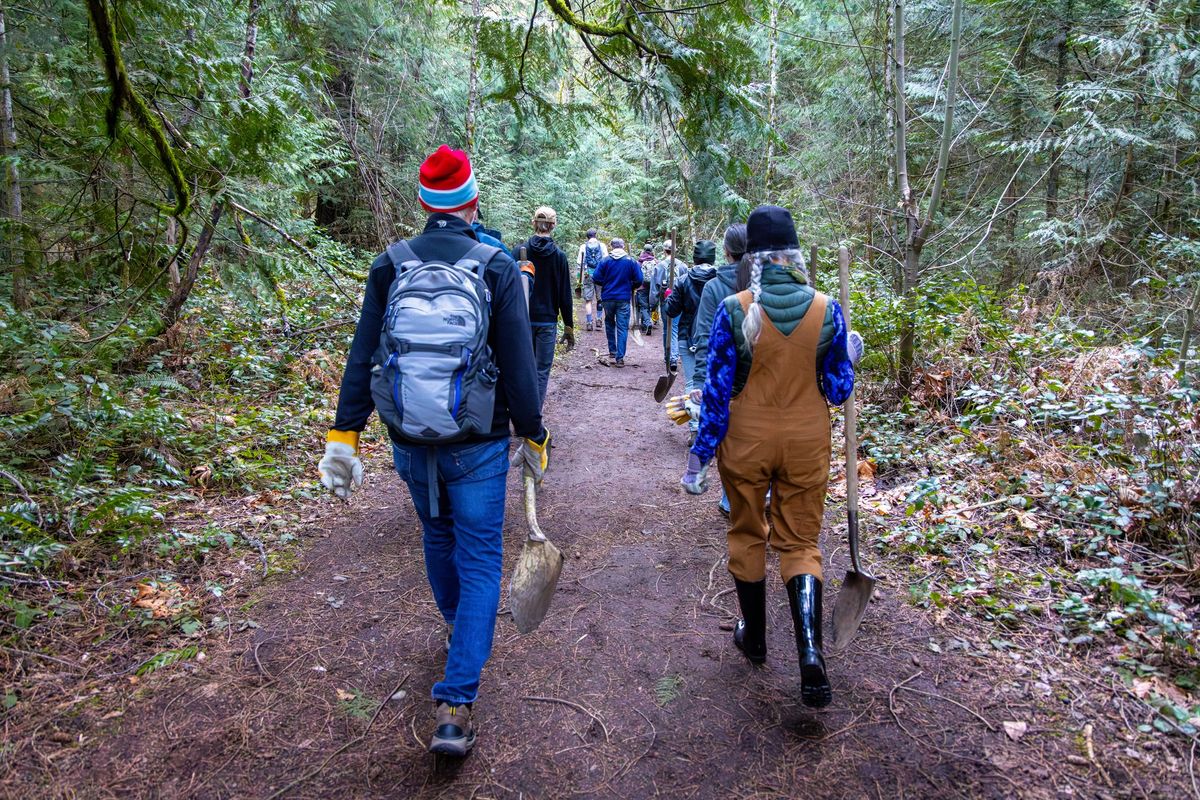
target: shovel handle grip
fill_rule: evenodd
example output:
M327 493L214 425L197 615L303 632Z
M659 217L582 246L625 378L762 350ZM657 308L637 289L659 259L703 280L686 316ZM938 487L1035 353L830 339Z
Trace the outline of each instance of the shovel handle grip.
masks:
M855 572L861 573L859 550L858 507L859 496L857 458L857 423L856 390L852 389L851 393L844 405L844 416L848 526L848 533L852 565ZM849 299L849 276L850 254L848 248L842 245L839 249L839 297L846 330L851 331L851 323Z
M524 500L526 519L529 530L528 539L532 541L546 542L547 539L541 530L537 520L536 503L536 493L537 489L535 479L527 474L524 478Z

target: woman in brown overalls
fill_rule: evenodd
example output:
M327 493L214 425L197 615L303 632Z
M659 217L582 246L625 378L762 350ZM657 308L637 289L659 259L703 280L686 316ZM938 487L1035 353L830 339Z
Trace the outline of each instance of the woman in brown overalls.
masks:
M709 342L708 380L704 386L699 434L689 454L688 469L681 482L689 493L700 494L706 489L708 464L716 453L723 484L730 499L729 562L742 614L734 630L734 643L753 664L764 663L766 655L766 544L778 552L782 576L789 596L801 669L801 695L806 706L825 707L833 698L823 659L821 630L822 558L818 543L832 451L828 403L840 405L850 396L862 341L856 332L848 335L839 304L811 288L790 212L777 206L761 206L751 213L747 226L747 252L743 262L748 288L718 306ZM768 494L773 534L767 519Z

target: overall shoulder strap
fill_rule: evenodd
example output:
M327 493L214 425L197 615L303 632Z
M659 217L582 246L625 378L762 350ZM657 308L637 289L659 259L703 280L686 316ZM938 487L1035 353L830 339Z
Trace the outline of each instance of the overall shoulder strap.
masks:
M387 253L398 273L403 271L409 268L413 265L422 263L421 259L413 251L407 240L401 240L388 246Z
M803 329L802 336L815 342L819 340L825 317L828 303L828 299L826 295L818 291L814 295L800 325Z

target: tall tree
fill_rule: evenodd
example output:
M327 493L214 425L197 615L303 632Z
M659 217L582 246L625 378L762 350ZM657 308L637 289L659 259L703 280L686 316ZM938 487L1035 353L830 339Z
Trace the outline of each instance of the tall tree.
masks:
M30 250L31 238L25 228L21 179L17 151L17 138L13 108L12 93L8 54L9 50L4 1L0 0L0 128L0 155L5 159L6 167L5 193L7 200L6 216L10 244L19 235L21 252L19 258L10 257L12 265L12 300L17 310L27 310L30 305L28 282L34 254Z
M907 137L905 43L905 0L894 0L893 11L895 30L895 99L896 117L895 150L896 172L904 222L903 259L901 291L904 310L900 334L899 381L901 392L907 396L912 386L915 350L917 289L920 279L920 259L923 248L934 228L936 216L940 208L954 133L954 112L957 93L959 46L961 37L963 0L954 0L953 4L943 124L938 147L937 165L930 189L930 199L923 215L910 183Z

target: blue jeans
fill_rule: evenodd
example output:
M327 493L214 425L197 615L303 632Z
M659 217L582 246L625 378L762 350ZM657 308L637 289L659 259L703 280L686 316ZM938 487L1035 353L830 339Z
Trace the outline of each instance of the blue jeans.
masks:
M619 359L624 359L627 344L630 313L630 302L626 299L606 300L602 301L605 317L605 329L609 354Z
M679 347L679 352L683 374L685 391L689 393L694 389L704 387L695 385L693 377L696 361L696 354L689 342L682 342Z
M652 309L648 290L640 289L636 293L636 300L638 312L638 321L640 326L647 329L652 326L653 322L651 315Z
M546 324L534 323L532 329L534 354L537 373L540 405L544 405L549 376L553 362L557 337L557 323Z
M675 317L664 320L663 331L664 358L668 366L672 364L678 363L680 357L678 336L679 328L679 317ZM670 331L671 343L669 357L667 354L667 345L668 331Z
M430 515L428 447L392 444L395 468L408 487L424 530L423 541L427 575L435 601L446 623L455 626L443 679L432 687L432 699L458 705L476 701L482 668L491 654L501 586L502 542L508 462L508 439L442 446L435 449L439 516Z

